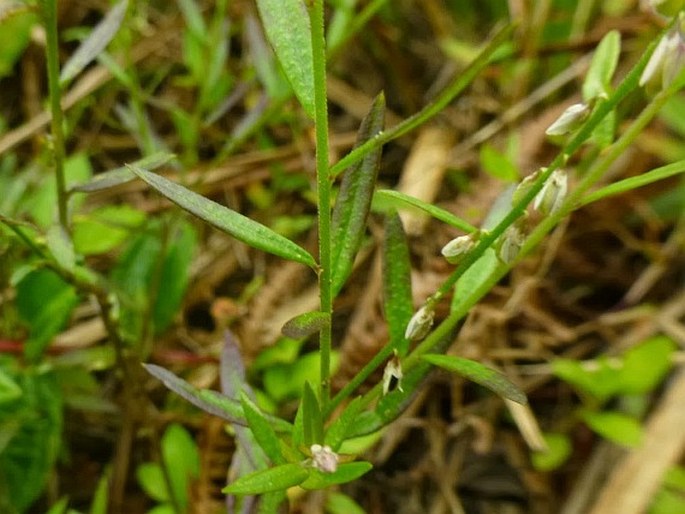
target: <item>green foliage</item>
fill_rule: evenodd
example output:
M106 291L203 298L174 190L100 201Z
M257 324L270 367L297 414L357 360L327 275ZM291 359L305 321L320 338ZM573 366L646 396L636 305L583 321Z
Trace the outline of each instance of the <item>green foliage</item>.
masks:
M179 424L171 424L166 429L161 440L162 463L147 462L137 466L136 475L141 488L153 499L161 504L155 507L151 512L169 511L173 513L180 512L188 512L189 504L188 494L192 481L198 479L200 468L200 461L198 449L190 434Z
M504 154L495 149L492 145L485 143L480 150L480 161L482 169L497 179L505 181L514 182L518 180L520 175L518 170L514 163Z
M679 466L675 466L668 470L662 484L661 488L656 494L648 512L650 514L671 514L685 511L685 468Z
M562 465L572 453L572 446L568 436L558 433L545 433L543 435L547 448L546 450L533 452L531 456L531 461L535 469L546 472L556 469Z
M15 64L28 45L30 40L30 33L37 20L36 14L30 10L27 5L24 9L15 7L16 10L5 16L0 16L0 78L10 75Z

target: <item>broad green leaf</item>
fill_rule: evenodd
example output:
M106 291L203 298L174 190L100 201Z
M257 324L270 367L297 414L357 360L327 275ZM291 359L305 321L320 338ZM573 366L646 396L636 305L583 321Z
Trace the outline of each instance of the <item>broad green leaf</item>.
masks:
M346 406L344 410L331 424L326 431L324 439L324 443L329 446L334 451L338 451L341 445L345 440L353 424L363 409L362 397L357 397Z
M117 186L133 180L137 176L128 168L124 166L98 174L89 181L80 183L71 187L70 192L82 192L87 193L99 191ZM157 152L132 163L132 165L148 170L154 170L166 164L175 158L175 155L164 152Z
M285 74L304 110L310 117L314 118L315 105L314 101L313 58L309 14L303 0L257 0L257 5L267 37L272 46Z
M582 88L583 99L586 102L598 97L608 98L611 88L611 81L617 65L621 47L621 37L618 31L612 29L601 41L597 47L594 54Z
M321 410L318 399L309 381L307 381L304 386L302 399L303 405L303 424L304 444L308 447L315 443L321 443L323 440L323 422Z
M22 391L18 384L13 379L4 369L0 368L0 406L5 403L14 401L22 396ZM2 448L0 445L0 453L2 453Z
M640 422L636 419L623 413L611 411L594 412L590 411L585 411L581 415L584 422L595 432L603 437L616 443L633 449L641 444L643 432Z
M366 231L366 225L380 163L382 147L377 147L360 161L345 171L332 215L331 237L333 244L331 278L334 297L340 291L350 274L358 251ZM357 147L383 130L385 115L385 98L381 92L375 99L368 114L363 120L357 135Z
M436 206L400 192L392 190L385 190L381 189L374 192L374 198L378 204L385 204L398 209L415 208L422 210L436 219L466 232L475 232L477 229L464 220L447 211Z
M578 392L590 395L600 402L604 402L619 392L620 387L619 376L620 362L602 357L592 361L581 362L569 359L555 359L552 363L552 368L554 375L568 383Z
M413 305L411 285L411 264L409 258L409 250L405 234L399 217L396 213L386 217L382 259L383 273L383 291L384 309L391 343L400 357L406 356L410 342L405 337L405 330L413 314Z
M170 229L171 233L164 246L161 267L159 271L158 287L156 291L152 312L152 316L155 332L160 333L168 327L179 310L190 279L191 263L197 247L197 236L194 227L186 222L181 221Z
M512 182L517 181L519 177L519 171L512 161L505 155L497 150L490 143L484 143L480 149L480 164L483 170L495 178L505 181Z
M59 267L72 273L76 264L76 256L72 240L61 225L55 224L48 229L46 236L46 240L49 251L59 266Z
M105 253L120 245L130 237L132 231L143 223L147 217L145 213L126 204L119 205L109 205L96 209L91 212L74 216L73 225L73 238L75 250L84 255L93 255Z
M250 429L256 441L273 464L282 464L286 462L280 447L280 442L273 428L270 423L259 409L244 392L241 392L240 399L244 414Z
M660 488L654 496L653 501L648 514L671 514L685 512L685 468L678 466L673 466L667 471Z
M0 5L0 78L11 75L13 72L15 64L30 42L31 29L38 19L28 3L3 2ZM10 9L10 12L4 12L3 9Z
M546 433L543 436L547 446L547 451L536 451L531 454L531 461L535 469L539 471L546 472L552 471L565 463L572 452L572 446L569 437L563 434L557 433Z
M663 335L653 337L626 351L622 358L623 364L618 374L618 379L620 383L620 392L624 394L642 394L649 393L660 384L673 365L672 356L677 347L674 341Z
M343 493L336 492L332 492L328 494L326 501L326 512L333 514L366 514L363 508L351 498Z
M471 294L483 287L488 287L490 280L500 268L501 264L494 249L488 248L479 259L466 270L456 283L454 289L454 293L451 304L451 313L460 309L464 309L470 300Z
M501 373L475 361L468 359L452 356L436 354L427 354L422 356L423 359L430 363L460 375L491 390L500 396L524 405L528 402L526 396L520 389Z
M370 462L360 461L340 464L335 472L331 473L322 472L316 469L312 469L308 479L301 484L301 487L308 490L314 490L323 489L335 485L347 483L357 479L371 470L373 466Z
M232 483L222 489L222 493L237 495L251 495L283 490L300 484L308 478L310 471L301 464L297 463L288 463L263 470L241 477Z
M287 337L295 339L304 338L317 333L330 323L330 315L320 311L311 311L296 316L285 323L281 330L282 334Z
M8 422L20 422L15 432L0 454L0 489L3 493L0 497L0 506L10 505L9 512L25 512L43 494L61 449L63 418L63 406L60 388L52 373L35 374L29 367L22 374L14 377L24 393L20 401L4 405L0 412L0 428L5 429ZM0 432L0 439L4 436Z
M59 332L69 319L73 310L79 302L79 297L74 288L65 282L53 271L45 269L39 269L30 272L17 284L16 303L20 316L30 329L30 335L25 345L25 354L28 359L33 361L39 358L54 336Z
M184 187L160 176L133 165L128 165L130 169L142 179L173 202L219 229L253 247L293 261L300 262L315 269L316 263L313 257L305 250L290 240L281 236L265 226L241 214L191 191Z
M151 498L159 502L166 502L170 500L170 496L164 474L159 464L151 462L146 462L139 465L136 469L136 477L139 484L145 493Z
M188 492L192 482L198 478L200 470L200 459L198 447L187 430L178 424L174 423L167 427L162 437L161 446L163 461L171 486L171 492L176 502L185 511L188 505Z
M128 0L122 0L113 7L112 7L99 24L95 27L91 33L81 44L64 66L60 75L60 83L63 85L77 75L92 61L103 51L116 34L125 16L128 5Z
M263 377L264 389L277 403L285 400L299 397L306 382L317 383L320 381L320 357L318 352L310 352L300 357L291 364L284 364L271 366L265 369ZM331 353L331 375L335 373L339 364L339 353L335 351Z

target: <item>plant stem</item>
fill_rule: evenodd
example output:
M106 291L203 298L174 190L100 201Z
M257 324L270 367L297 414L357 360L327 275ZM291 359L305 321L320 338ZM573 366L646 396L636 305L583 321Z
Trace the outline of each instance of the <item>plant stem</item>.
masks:
M324 21L323 0L314 0L310 13L313 59L315 110L317 189L319 245L319 276L320 310L328 315L332 315L331 252L331 215L330 200L331 184L329 168L327 104L326 79L326 47L324 31ZM320 399L323 410L329 399L330 393L330 359L332 336L331 324L326 324L320 332L319 346L320 362Z
M56 0L42 0L42 11L46 35L46 54L49 90L50 109L51 113L52 149L55 169L59 223L67 233L69 233L68 220L66 185L64 170L64 159L65 155L63 125L63 118L61 106L61 89L59 81L57 14Z

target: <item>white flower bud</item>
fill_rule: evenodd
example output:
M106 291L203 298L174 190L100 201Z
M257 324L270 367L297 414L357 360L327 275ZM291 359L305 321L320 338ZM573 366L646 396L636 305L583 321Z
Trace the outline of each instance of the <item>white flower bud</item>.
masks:
M324 473L333 473L338 469L339 456L327 445L323 446L319 444L313 444L310 448L312 456L313 467Z
M460 236L452 240L442 248L441 253L450 264L458 264L462 259L475 245L475 239L472 233L468 235Z
M549 177L540 191L535 197L533 207L542 213L547 215L551 215L558 211L566 197L568 190L568 178L566 172L561 169L557 169Z
M501 238L497 253L498 258L505 264L511 264L518 255L525 240L525 235L517 223L509 227L504 233Z
M570 106L559 116L556 121L552 123L546 131L546 134L552 136L559 136L567 134L580 126L589 113L589 106L584 103L578 103Z
M411 341L419 341L426 337L432 326L434 318L434 312L433 308L426 305L424 305L413 315L408 324L405 333L405 338Z
M661 88L666 88L671 85L685 67L685 41L682 31L677 27L676 27L662 37L650 58L639 80L639 85L643 86L656 80L660 72L661 75Z
M520 202L523 198L530 190L534 184L538 177L540 172L537 171L523 178L514 191L512 195L512 199L511 201L513 207ZM543 171L547 168L544 168L540 171Z
M396 353L387 363L384 369L382 386L383 396L396 389L403 391L401 384L401 382L403 375L401 364Z

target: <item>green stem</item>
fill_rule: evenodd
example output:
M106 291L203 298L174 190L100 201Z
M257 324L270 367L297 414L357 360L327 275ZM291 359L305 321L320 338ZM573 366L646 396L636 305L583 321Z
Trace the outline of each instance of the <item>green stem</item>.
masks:
M56 177L58 210L59 222L65 231L69 234L66 186L64 171L64 159L65 155L63 125L63 118L61 106L61 90L59 80L58 39L56 4L56 0L42 0L42 11L46 35L46 54L49 90L50 109L51 113L52 148Z
M331 252L331 213L330 204L331 182L329 168L326 74L326 47L324 31L324 21L323 0L314 0L310 13L312 43L315 103L316 158L319 247L319 273L320 311L332 315ZM320 357L320 400L324 409L330 397L330 361L332 334L330 323L320 331L319 349Z
M394 127L379 134L353 150L330 168L330 173L333 177L360 160L368 153L394 139L398 138L421 125L439 113L479 75L482 70L490 64L490 59L496 50L508 40L514 28L514 24L508 24L498 32L472 63L456 77L454 81L444 89L435 101L429 104L416 114L406 119Z

